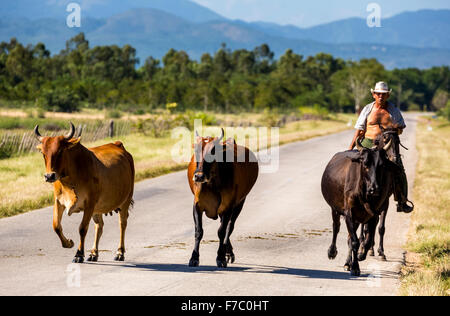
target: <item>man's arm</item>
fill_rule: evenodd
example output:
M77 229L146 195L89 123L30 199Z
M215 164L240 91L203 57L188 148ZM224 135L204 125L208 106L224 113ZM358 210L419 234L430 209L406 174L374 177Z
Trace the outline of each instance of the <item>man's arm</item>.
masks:
M352 149L356 146L356 142L358 138L362 138L365 134L365 131L363 130L356 130L354 137L351 144L349 148L349 150L354 150Z

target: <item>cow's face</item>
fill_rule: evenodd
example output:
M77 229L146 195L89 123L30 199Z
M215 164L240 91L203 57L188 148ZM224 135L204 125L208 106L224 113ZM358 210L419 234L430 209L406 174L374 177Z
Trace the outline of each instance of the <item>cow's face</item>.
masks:
M195 157L196 169L194 173L193 181L197 183L206 183L210 182L215 173L215 169L217 168L216 162L218 162L218 158L220 154L221 142L224 136L223 129L222 131L222 136L218 138L206 137L201 137L197 135L196 140L196 144L194 145Z
M383 168L383 161L381 151L377 149L363 149L360 154L360 158L362 167L362 175L363 183L367 196L378 196L380 191L379 183L380 177L379 178L381 168Z
M42 137L39 132L37 125L35 129L35 133L40 142L40 143L37 147L43 155L45 164L46 172L44 176L46 182L53 183L65 177L66 166L68 165L66 156L67 149L73 148L77 144L79 143L80 139L72 139L75 132L75 129L71 123L71 131L67 136L51 137Z

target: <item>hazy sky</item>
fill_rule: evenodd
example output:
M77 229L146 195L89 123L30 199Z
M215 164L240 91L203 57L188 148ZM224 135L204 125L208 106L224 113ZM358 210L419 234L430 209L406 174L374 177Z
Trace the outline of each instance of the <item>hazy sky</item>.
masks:
M259 21L274 22L280 24L291 24L303 27L306 27L351 17L361 17L366 18L369 14L366 10L369 3L378 3L382 10L382 17L388 17L406 11L415 11L421 9L450 9L450 0L379 0L375 1L365 0L191 0L207 7L220 14L228 18L249 21Z

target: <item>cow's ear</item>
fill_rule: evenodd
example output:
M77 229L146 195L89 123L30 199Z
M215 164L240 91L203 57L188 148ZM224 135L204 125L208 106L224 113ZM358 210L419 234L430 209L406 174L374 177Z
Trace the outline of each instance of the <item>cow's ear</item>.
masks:
M40 144L36 146L36 149L42 152L43 149L42 144Z
M81 137L77 137L79 138L75 138L71 140L70 140L69 144L69 148L72 148L79 144L81 141Z

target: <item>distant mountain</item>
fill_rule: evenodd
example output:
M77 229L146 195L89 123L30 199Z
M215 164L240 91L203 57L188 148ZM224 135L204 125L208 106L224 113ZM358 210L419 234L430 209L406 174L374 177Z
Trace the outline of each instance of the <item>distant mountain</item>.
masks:
M209 10L187 0L109 1L111 7L103 5L104 1L90 0L90 4L85 11L93 13L88 17L83 15L81 28L68 28L65 24L66 12L61 19L59 12L55 18L52 14L67 1L49 0L44 3L57 3L52 6L48 5L48 17L36 18L42 14L42 9L32 17L19 18L10 12L18 12L20 5L31 1L19 0L14 2L6 2L0 14L6 14L0 20L0 41L8 41L13 36L24 44L43 42L53 53L57 53L65 47L65 42L79 32L84 32L91 45L122 45L129 44L136 48L142 64L149 55L160 59L170 49L185 50L192 58L199 59L203 53L215 53L225 42L230 49L252 49L264 43L268 43L278 58L288 49L292 49L297 53L308 56L323 52L346 59L376 58L388 68L399 68L412 67L425 68L450 64L450 50L438 48L448 36L442 30L431 31L430 26L428 40L418 32L415 41L417 47L402 44L408 37L401 35L383 37L384 41L377 41L375 36L370 37L374 42L359 33L375 31L362 24L360 19L350 19L308 29L304 29L267 23L250 23L228 20ZM374 32L389 32L391 20L399 24L404 17L400 17L398 21L394 18L383 20L384 29ZM160 8L139 8L120 11L130 6L135 5L151 4ZM23 11L23 16L32 15L33 12ZM446 24L446 21L436 21L434 25ZM426 40L431 41L435 45L427 45Z
M52 18L64 21L67 15L66 9L68 4L74 2L80 4L83 16L98 19L108 18L114 15L120 14L132 9L143 8L152 8L168 12L192 22L205 22L215 20L225 20L225 18L211 10L195 3L189 0L131 0L127 1L119 0L43 0L39 1L33 0L14 0L12 1L2 1L0 15L18 18L23 17L32 20L44 18Z
M441 48L450 49L450 10L422 10L414 12L406 12L390 18L381 19L382 28L368 28L366 19L352 18L343 20L305 29L290 25L286 26L282 26L272 23L260 22L248 23L250 26L273 36L280 36L288 38L303 39L308 39L322 42L335 44L354 43L369 43L406 46L424 48Z

